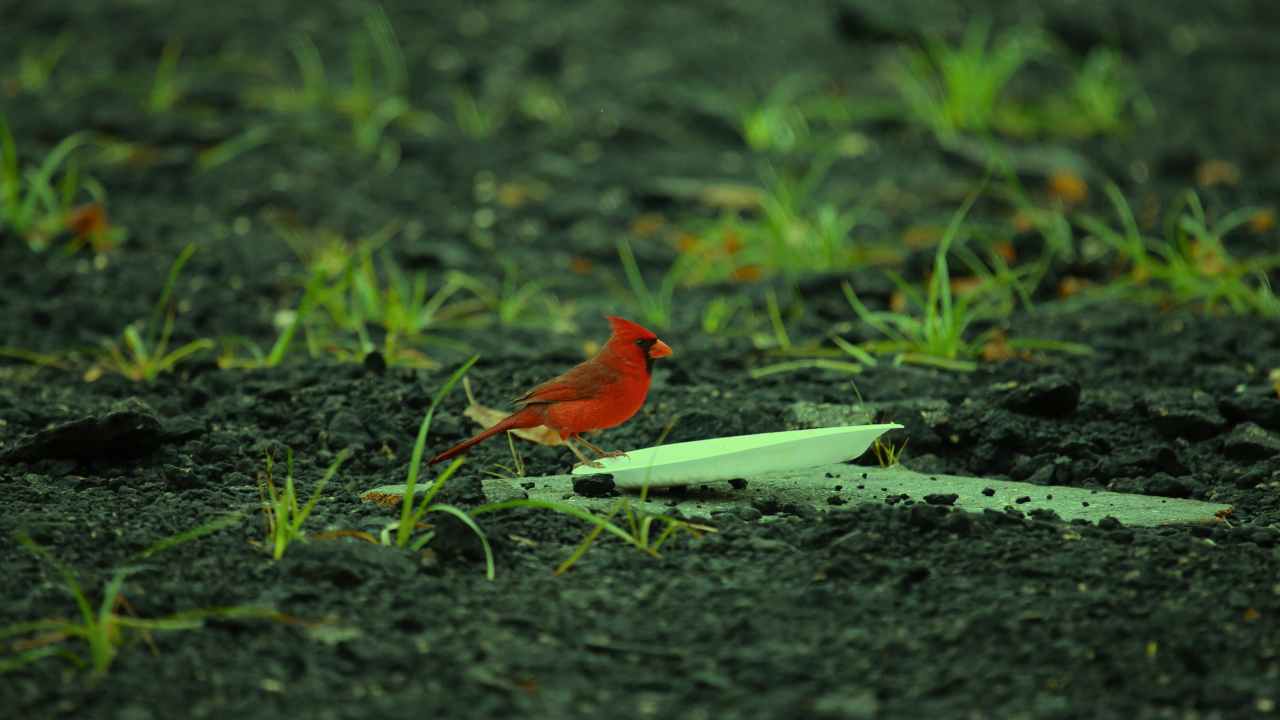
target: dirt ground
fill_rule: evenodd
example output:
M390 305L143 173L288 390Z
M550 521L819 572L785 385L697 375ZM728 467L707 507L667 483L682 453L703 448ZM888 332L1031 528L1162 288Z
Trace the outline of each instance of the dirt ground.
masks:
M1097 1L884 4L854 0L801 4L732 1L691 3L387 2L382 6L403 52L406 94L424 109L419 130L400 123L366 146L341 113L295 112L271 88L298 87L297 38L310 38L334 86L350 81L356 42L375 6L344 2L0 1L0 47L21 50L72 38L47 88L21 88L11 62L0 71L0 107L25 158L34 162L63 137L88 128L111 140L88 170L106 190L111 222L129 235L110 253L38 251L0 230L0 345L49 355L98 346L149 313L181 248L199 244L176 289L174 346L199 338L244 337L269 347L280 311L296 306L306 271L279 229L357 239L396 224L389 247L408 270L551 279L557 304L503 324L447 326L423 344L430 366L391 366L299 350L277 368L220 368L216 350L197 355L151 382L0 357L0 626L79 614L58 570L17 543L21 531L74 570L95 608L117 569L130 567L118 613L150 619L203 608L272 607L273 618L217 616L192 629L129 631L102 678L58 655L0 673L0 705L17 718L519 717L1126 718L1253 718L1280 714L1280 393L1268 373L1280 367L1280 323L1271 318L1113 300L1058 300L1054 288L1065 275L1106 277L1107 267L1057 268L1001 329L1008 334L1088 345L1093 355L1040 352L981 362L973 373L883 361L853 377L818 369L752 377L771 361L754 332L706 332L707 301L729 291L758 304L780 296L793 339L822 338L835 326L856 343L874 336L855 325L839 286L847 279L878 308L894 291L879 268L802 274L792 282L719 282L682 290L662 337L676 352L656 365L648 403L632 421L596 439L617 448L802 427L797 404L904 424L889 437L912 470L1221 502L1233 511L1212 524L1152 527L1076 522L1016 510L970 513L908 497L881 504L806 504L750 503L713 516L714 532L673 540L656 558L604 537L566 574L553 574L590 528L564 515L528 509L477 517L496 553L496 578L488 581L479 542L460 525L441 521L428 553L370 544L395 513L359 497L367 489L404 480L417 427L436 388L473 352L481 357L468 376L479 401L493 407L582 359L586 343L606 338L605 314L632 315L614 239L626 235L654 282L676 253L644 228L716 215L680 189L689 183L749 184L756 173L725 103L764 95L787 77L808 76L850 98L884 92L882 65L896 47L936 33L955 38L971 18L1043 27L1070 56L1104 44L1125 53L1151 105L1141 124L1122 133L1045 143L1087 163L1091 207L1109 212L1098 178L1112 178L1140 211L1191 188L1216 213L1280 198L1280 94L1268 92L1279 56L1280 6L1269 2L1131 4ZM860 195L871 209L868 237L893 239L920 225L943 226L984 170L901 118L878 116L857 126L861 150L832 166L826 190ZM344 448L353 454L325 489L306 530L346 535L296 543L276 562L265 545L258 478L267 452L292 448L303 498ZM440 497L464 509L484 501L480 482L512 461L506 442L492 441L475 449ZM440 450L475 430L457 390L434 417L427 450ZM562 474L574 461L567 449L519 442L526 476ZM213 534L141 557L153 543L235 511L244 519ZM181 94L170 106L154 96L158 61L177 47ZM1269 227L1237 238L1241 253L1276 251L1280 235ZM28 634L0 638L4 658L60 639ZM209 154L256 128L262 141L224 163ZM933 258L931 248L913 250L902 270L918 281ZM1047 178L1028 167L1022 180L1039 193ZM996 218L997 206L980 202L975 217Z

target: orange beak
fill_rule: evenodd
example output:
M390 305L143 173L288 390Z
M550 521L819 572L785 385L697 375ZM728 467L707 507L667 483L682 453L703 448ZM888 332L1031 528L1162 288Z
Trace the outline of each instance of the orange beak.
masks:
M650 358L660 358L672 355L672 351L670 347L660 340L657 340L651 347L648 354Z

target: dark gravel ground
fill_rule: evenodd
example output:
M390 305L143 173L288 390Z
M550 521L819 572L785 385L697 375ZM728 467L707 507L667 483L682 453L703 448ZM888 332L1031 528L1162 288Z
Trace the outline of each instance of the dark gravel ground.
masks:
M712 212L672 190L671 178L751 183L755 167L723 103L762 94L784 77L811 73L852 96L875 91L886 54L928 32L956 33L968 17L1041 25L1076 56L1106 44L1126 53L1153 107L1146 125L1120 135L1059 143L1140 202L1167 203L1191 186L1214 212L1273 201L1280 190L1279 95L1266 93L1277 57L1280 7L1268 2L1168 3L1141 9L1114 2L919 4L716 2L686 4L386 3L386 13L404 51L407 96L441 123L428 133L392 126L399 161L379 168L338 113L282 111L263 88L299 85L289 43L306 33L340 87L370 7L354 3L0 2L0 48L42 48L63 32L73 39L48 88L20 88L8 62L0 76L0 110L32 161L65 135L87 128L113 139L116 155L91 165L128 240L106 256L36 251L0 233L0 345L51 354L96 345L151 309L173 257L190 241L201 245L178 285L175 342L237 334L270 344L275 313L296 303L303 271L280 226L361 238L394 221L406 228L387 245L408 268L502 278L501 257L528 277L550 277L569 326L554 332L541 309L509 326L445 329L431 368L379 368L298 352L277 369L220 369L209 352L148 384L0 359L0 626L78 613L56 570L9 539L22 530L73 569L94 604L117 568L136 567L123 586L127 614L148 619L211 606L273 606L275 619L216 618L193 630L130 634L100 681L57 656L0 674L0 704L17 717L600 717L806 717L1247 718L1280 711L1280 400L1267 373L1280 366L1280 326L1273 320L1123 302L1054 302L1051 287L1007 322L1008 334L1087 343L1094 355L1035 354L956 373L885 362L856 376L856 390L880 420L904 423L905 464L915 469L1225 502L1235 511L1214 526L1141 528L954 510L907 499L890 506L749 507L715 517L716 533L677 541L656 558L603 539L567 575L551 574L586 532L575 520L533 510L482 516L498 562L491 582L473 536L447 522L426 555L345 538L294 544L277 563L263 547L257 479L267 450L294 449L304 496L341 449L354 454L326 489L307 529L376 533L394 517L358 494L404 478L414 435L432 393L472 350L482 355L470 375L480 401L493 406L579 360L585 341L604 339L603 313L624 314L614 239L626 233L654 276L674 254L636 230L638 217L708 217ZM659 365L646 408L601 440L614 448L787 428L793 403L853 404L849 378L814 370L754 379L748 373L768 361L749 332L706 334L699 318L719 286L687 291L662 336L677 352ZM882 118L859 127L869 149L832 167L827 192L864 190L879 214L867 232L885 239L947 218L983 170L900 119ZM760 302L769 286L782 292L794 338L817 338L849 317L838 283L850 278L868 303L885 303L892 289L877 270L805 275L793 285L736 283L729 289ZM476 449L442 496L463 508L481 501L479 479L509 458L503 442ZM157 62L170 39L181 38L182 95L171 110L147 110ZM152 543L235 510L246 517L230 529L139 559ZM472 431L456 392L433 422L430 447L443 447ZM202 164L203 153L260 126L270 140L223 165ZM561 473L572 460L566 449L521 445L529 475ZM494 129L466 131L457 107L462 90L491 104ZM1276 250L1272 230L1231 237L1243 253ZM918 279L933 251L923 250L905 266ZM5 656L31 648L0 636Z

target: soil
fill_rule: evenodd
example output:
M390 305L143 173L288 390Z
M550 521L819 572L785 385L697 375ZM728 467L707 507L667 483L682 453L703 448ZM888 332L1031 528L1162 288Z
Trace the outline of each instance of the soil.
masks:
M626 234L654 282L675 250L637 231L637 218L715 217L668 181L753 183L755 167L723 103L763 95L784 77L809 74L851 96L884 91L880 68L896 46L935 33L956 37L969 17L1042 26L1076 56L1102 44L1125 52L1154 110L1143 126L1117 136L1058 142L1138 201L1166 205L1191 186L1214 212L1273 202L1280 192L1280 94L1272 93L1280 9L1274 2L1131 4L1097 1L884 4L852 0L801 5L737 0L705 3L385 2L385 11L404 51L409 97L443 121L430 135L392 127L399 161L379 167L337 113L287 113L253 102L255 88L299 84L289 42L305 33L317 46L333 84L347 83L349 51L370 7L346 2L184 3L50 0L0 3L1 106L26 161L35 162L62 137L87 128L113 140L115 156L87 168L107 191L110 220L129 234L111 253L37 251L0 233L0 345L47 354L97 346L151 311L172 260L188 242L201 245L178 283L174 343L236 335L271 344L276 313L297 304L304 269L278 227L364 238L393 221L407 228L387 245L408 269L502 278L497 256L528 277L549 277L572 325L558 333L530 318L505 326L447 329L423 347L436 365L417 369L296 352L278 368L223 370L207 352L149 383L0 359L0 626L78 613L58 571L13 540L21 530L76 572L93 604L117 569L130 566L121 613L147 619L214 606L271 606L277 619L220 617L192 630L130 633L102 679L57 656L0 674L0 704L12 718L405 717L807 717L1246 718L1280 713L1280 398L1267 372L1280 367L1280 322L1125 301L1057 302L1051 283L1006 323L1007 334L1086 343L1094 355L1044 353L984 363L968 374L883 361L853 378L816 369L754 378L748 372L771 362L753 333L704 333L700 312L715 294L780 295L794 339L819 339L836 326L854 343L875 335L851 320L839 283L850 278L868 303L883 307L894 288L877 269L688 289L679 298L645 409L596 441L621 448L795 427L796 402L862 410L905 426L903 464L917 470L1229 503L1232 514L1211 525L1138 527L1002 512L970 513L910 497L879 504L747 505L714 516L715 533L672 541L657 558L602 538L568 574L552 574L587 532L577 520L532 509L479 517L497 558L491 582L474 535L446 521L426 553L386 548L349 536L295 543L275 562L265 546L257 478L268 452L292 448L303 498L343 448L354 453L326 488L306 530L378 532L395 517L360 492L404 479L416 430L434 391L472 351L482 356L469 375L479 401L494 406L583 358L584 343L605 338L604 314L630 314L613 241ZM919 225L943 225L984 170L898 118L858 127L870 150L834 165L824 191L866 194L879 214L867 232L889 239ZM459 87L481 97L543 87L545 104L503 106L495 132L469 135L454 120ZM463 509L482 502L481 481L511 458L504 442L480 445L440 496ZM13 82L16 51L47 46L62 32L73 39L47 88L27 91ZM181 39L181 95L170 110L147 110L158 60L170 39ZM455 391L434 418L428 447L442 448L474 430ZM271 140L219 166L201 165L202 153L255 127L268 127ZM563 473L574 460L565 448L520 444L528 476ZM234 511L245 518L228 529L140 558L151 544ZM1276 250L1277 233L1233 234L1241 253ZM905 264L919 281L933 251L925 248ZM1100 185L1088 202L1107 213Z

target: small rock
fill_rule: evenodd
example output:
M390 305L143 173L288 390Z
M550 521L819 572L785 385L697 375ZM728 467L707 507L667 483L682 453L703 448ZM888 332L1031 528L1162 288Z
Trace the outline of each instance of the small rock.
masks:
M82 417L39 432L22 440L12 449L0 456L0 462L35 461L55 459L86 460L129 459L148 455L163 444L167 439L162 423L149 407L137 400L129 400L117 405L109 412L103 415Z
M958 499L958 494L954 493L935 493L925 495L923 499L928 505L952 506Z
M384 356L379 351L372 351L365 356L362 363L365 370L373 374L380 375L386 372L387 366Z
M1056 471L1056 467L1052 464L1047 464L1041 466L1027 478L1026 482L1039 485L1049 485L1053 484Z
M1280 456L1280 439L1253 422L1247 422L1235 428L1224 440L1222 448L1223 454L1231 458L1239 460L1254 461L1272 457Z
M1242 489L1249 489L1268 481L1273 477L1273 473L1259 466L1255 466L1250 468L1235 479L1235 486Z
M1203 391L1195 390L1189 393L1184 390L1163 389L1145 393L1142 403L1153 425L1165 437L1182 437L1193 440L1204 440L1220 433L1226 422L1218 410L1213 398Z
M731 487L736 490L744 490L747 486L747 481L742 478L733 478L728 481Z
M1195 490L1195 484L1191 480L1184 478L1176 478L1164 473L1158 473L1147 481L1144 489L1147 494L1173 498L1189 498Z
M1079 405L1081 390L1079 383L1060 374L1052 373L1040 377L1028 383L1020 385L1007 392L1000 403L1006 408L1018 413L1050 417L1066 417L1074 413Z
M573 482L573 489L576 494L586 497L606 497L615 493L615 484L611 475L607 474L593 474L584 476L575 476Z

